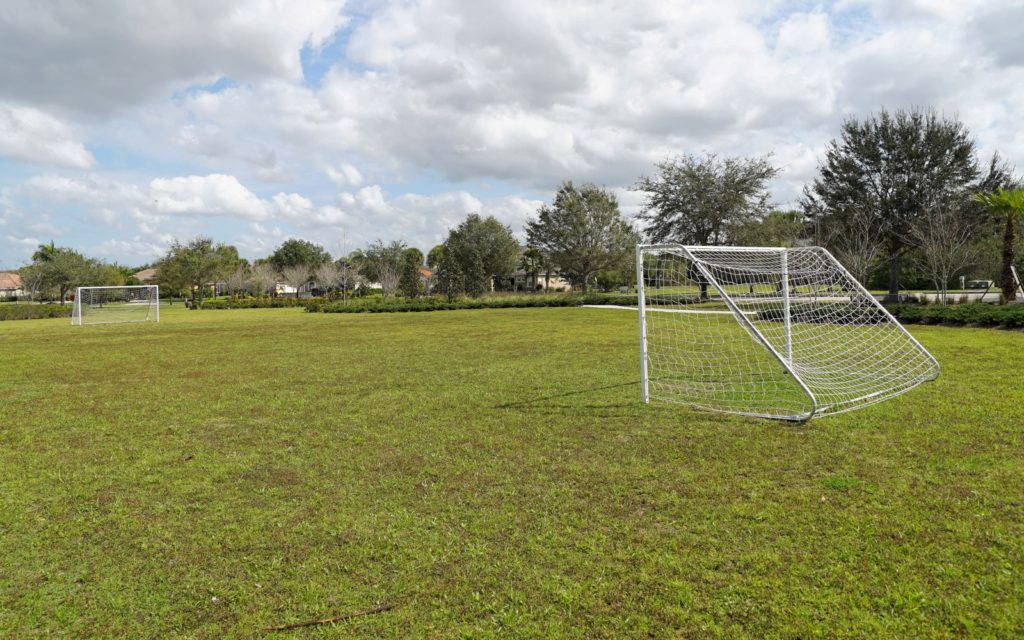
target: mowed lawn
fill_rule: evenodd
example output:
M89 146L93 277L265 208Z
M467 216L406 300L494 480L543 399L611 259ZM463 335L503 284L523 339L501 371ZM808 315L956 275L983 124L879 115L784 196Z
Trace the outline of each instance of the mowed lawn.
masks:
M0 322L0 637L246 638L251 637L507 638L749 637L753 638L1022 637L1024 631L1024 333L980 329L912 328L943 365L941 379L885 404L803 425L706 414L667 404L640 405L636 315L617 309L533 309L366 315L308 314L296 309L189 312L164 307L162 324L70 327L67 320ZM297 631L261 632L268 626L364 611L389 604L389 611Z

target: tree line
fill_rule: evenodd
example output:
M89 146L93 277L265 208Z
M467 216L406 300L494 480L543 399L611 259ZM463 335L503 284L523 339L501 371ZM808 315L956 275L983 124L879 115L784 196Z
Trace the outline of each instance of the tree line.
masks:
M288 239L271 254L250 264L232 247L202 236L186 243L175 241L156 266L159 283L170 291L201 298L207 282L224 282L228 292L262 294L278 282L298 288L312 282L345 298L369 282L385 294L412 297L428 294L479 296L492 288L493 280L520 270L534 278L556 274L584 292L595 285L605 289L634 283L633 252L638 241L707 245L790 246L813 244L827 247L861 282L897 293L911 283L930 282L942 295L956 275L998 276L1005 300L1014 300L1017 285L1012 273L1019 249L1016 229L1024 215L1024 192L1014 169L996 153L983 161L967 128L955 117L944 117L932 109L882 110L865 118L850 117L843 122L839 136L828 144L815 177L804 189L797 207L786 211L774 206L768 184L781 173L770 157L722 157L715 154L674 156L656 164L653 174L639 178L630 189L644 194L636 227L622 215L615 193L596 185L564 182L526 225L527 248L522 251L511 229L494 218L471 214L425 255L401 241L380 241L336 259L320 246L301 239ZM23 277L64 297L71 286L125 279L124 267L110 267L53 244L40 247Z

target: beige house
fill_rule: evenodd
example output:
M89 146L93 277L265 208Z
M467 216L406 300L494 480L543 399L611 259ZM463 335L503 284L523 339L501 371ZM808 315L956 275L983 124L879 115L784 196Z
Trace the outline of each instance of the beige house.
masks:
M14 272L0 272L0 298L21 297L25 294L21 277L20 275Z
M492 290L497 291L522 291L527 292L548 290L552 292L572 290L572 285L557 272L550 273L550 277L546 277L546 273L528 273L524 270L519 269L507 276L501 277L497 276L493 277Z
M155 268L147 268L133 274L132 276L144 284L156 284L156 276L157 272Z

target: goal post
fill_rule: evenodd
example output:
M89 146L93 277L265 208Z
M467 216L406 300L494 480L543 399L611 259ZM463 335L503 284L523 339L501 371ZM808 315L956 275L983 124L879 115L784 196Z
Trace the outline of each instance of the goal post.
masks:
M638 245L636 252L643 397L688 404L702 409L760 417L799 420L855 409L899 395L939 375L938 361L825 249L818 247L789 248L660 245Z
M136 322L159 322L159 287L155 285L139 285L137 286L110 286L78 287L76 291L72 316L72 325L79 325Z

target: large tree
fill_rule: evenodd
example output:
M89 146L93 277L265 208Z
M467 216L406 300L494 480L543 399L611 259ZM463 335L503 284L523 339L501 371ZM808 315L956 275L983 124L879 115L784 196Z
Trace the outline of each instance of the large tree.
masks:
M883 110L862 120L852 117L843 122L840 137L830 142L816 179L804 191L802 207L818 231L818 241L841 243L847 236L844 227L863 226L863 221L849 221L851 216L870 216L870 234L884 239L882 250L889 269L889 293L897 294L900 287L901 258L915 246L912 229L927 215L947 211L950 203L964 202L972 192L1002 186L1009 177L1004 166L994 158L986 173L978 162L974 143L964 125L954 117L943 117L931 109L898 110L893 113ZM830 227L839 230L829 234Z
M159 284L173 290L191 289L192 300L201 302L205 285L216 281L233 272L239 264L238 252L233 246L214 243L211 238L199 236L185 244L175 239L164 258L157 264L157 277Z
M658 174L640 178L632 189L646 194L638 219L645 223L645 233L652 242L674 242L701 245L730 243L733 228L765 216L769 210L769 195L766 184L780 172L771 165L769 156L751 158L733 157L721 158L713 153L706 156L681 155L667 159L657 164Z
M515 270L519 254L519 246L509 227L501 223L492 216L483 219L479 214L472 213L455 228L450 230L442 251L442 265L449 263L448 274L459 273L461 278L461 290L471 296L477 296L491 289L491 283L494 276L506 276Z
M331 260L330 254L321 246L305 240L292 238L285 241L269 256L268 260L279 272L283 272L284 268L299 265L305 265L313 269Z
M33 276L41 290L52 290L57 291L61 304L64 304L68 292L75 287L96 284L101 277L100 271L101 265L97 261L87 258L71 248L57 247L52 243L48 245L40 245L32 257L33 263L30 268L34 271Z
M617 200L613 194L594 185L586 184L578 188L570 181L560 186L551 205L542 205L536 218L527 222L527 232L530 246L539 249L572 283L580 285L585 293L597 272L618 268L630 260L640 236L620 214Z

